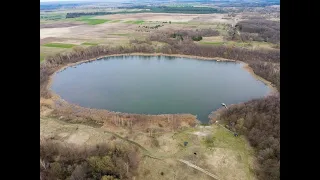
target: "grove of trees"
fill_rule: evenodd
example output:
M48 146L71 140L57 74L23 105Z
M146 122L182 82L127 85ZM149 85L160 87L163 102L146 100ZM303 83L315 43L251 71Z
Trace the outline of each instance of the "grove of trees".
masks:
M233 105L229 106L227 110L223 110L219 116L218 119L223 122L226 123L231 130L247 137L250 143L256 150L256 155L259 166L254 169L259 179L274 180L280 179L280 95L273 95L266 98L260 99L256 99L240 104Z
M229 31L229 37L227 37L231 40L252 41L268 42L278 44L280 43L280 22L273 21L260 18L261 19L256 19L244 20L237 23L234 28ZM240 35L239 36L237 32L234 31L238 31Z
M139 151L137 148L118 143L119 144L113 145L111 143L105 144L107 143L98 144L95 146L77 146L48 139L42 139L40 142L40 179L53 180L59 179L82 180L86 179L87 180L104 179L108 180L125 179L132 179L132 177L137 175L137 170L141 156Z

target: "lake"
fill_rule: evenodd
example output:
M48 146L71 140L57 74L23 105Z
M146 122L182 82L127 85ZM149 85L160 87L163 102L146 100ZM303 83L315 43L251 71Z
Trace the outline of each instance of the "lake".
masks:
M213 111L221 107L221 103L232 104L243 102L256 98L263 97L272 90L262 82L256 79L248 72L242 68L243 64L238 62L221 62L178 57L160 56L115 56L102 58L98 60L84 63L71 67L69 67L54 75L51 90L67 101L85 107L110 110L112 111L145 114L165 114L188 113L195 114L202 123L209 123L208 115Z

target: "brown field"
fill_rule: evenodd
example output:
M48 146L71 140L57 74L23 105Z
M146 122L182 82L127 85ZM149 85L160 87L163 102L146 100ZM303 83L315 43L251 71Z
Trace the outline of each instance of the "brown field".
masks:
M82 24L86 24L82 22L58 22L58 23L42 24L40 24L40 29L43 28L57 28L68 27L77 26Z
M204 173L180 162L179 159L187 161L207 171L224 180L240 179L238 180L256 179L250 170L254 164L254 159L252 155L252 150L243 137L235 138L225 130L217 125L207 126L201 126L191 129L186 129L179 131L154 134L151 138L148 133L137 131L128 131L121 128L117 130L106 127L101 128L83 124L72 124L60 120L49 118L44 118L40 120L40 136L41 138L58 140L77 145L93 145L104 142L113 143L113 142L122 143L130 143L135 142L142 146L147 151L143 152L150 155L155 158L144 156L139 167L139 175L137 179L147 180L164 179L175 179L180 180L191 179L199 179L208 180L213 178ZM204 137L211 135L216 138L214 147L207 148L204 142ZM189 142L185 148L183 145L184 140ZM117 135L115 136L111 133L105 133L111 130ZM206 136L198 135L202 133L206 134ZM229 140L224 143L223 140ZM116 137L120 136L124 139Z
M226 15L218 14L179 14L157 13L138 13L134 14L120 14L100 16L92 17L95 19L120 20L120 22L108 22L96 25L88 25L83 23L85 22L70 20L62 20L57 22L53 21L50 21L40 24L40 51L44 56L68 50L68 49L48 47L41 46L48 43L60 43L80 45L85 42L92 43L115 46L128 44L130 39L142 39L148 36L152 32L157 30L147 29L147 30L142 27L143 25L148 26L154 26L160 24L165 21L171 21L171 24L167 23L162 27L158 29L161 30L173 31L179 29L186 29L205 28L214 27L218 29L223 27L223 24L228 23L232 23L231 19L227 19ZM128 21L136 21L138 20L144 20L143 24L125 23Z

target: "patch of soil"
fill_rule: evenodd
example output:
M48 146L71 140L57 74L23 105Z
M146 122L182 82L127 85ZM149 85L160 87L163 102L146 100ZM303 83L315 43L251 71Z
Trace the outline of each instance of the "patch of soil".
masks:
M40 24L40 29L45 28L55 28L68 27L77 26L85 23L81 22L62 22L60 23L56 23L44 24Z
M62 41L62 39L53 37L48 37L46 38L41 39L40 37L40 45L46 44L54 41Z

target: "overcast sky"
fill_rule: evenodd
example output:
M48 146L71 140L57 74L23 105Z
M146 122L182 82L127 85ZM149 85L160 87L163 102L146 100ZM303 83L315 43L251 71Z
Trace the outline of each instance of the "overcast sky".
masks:
M40 2L53 2L66 1L91 1L89 0L40 0Z
M52 2L65 1L86 1L84 0L40 0L40 2ZM86 0L89 1L91 0Z

